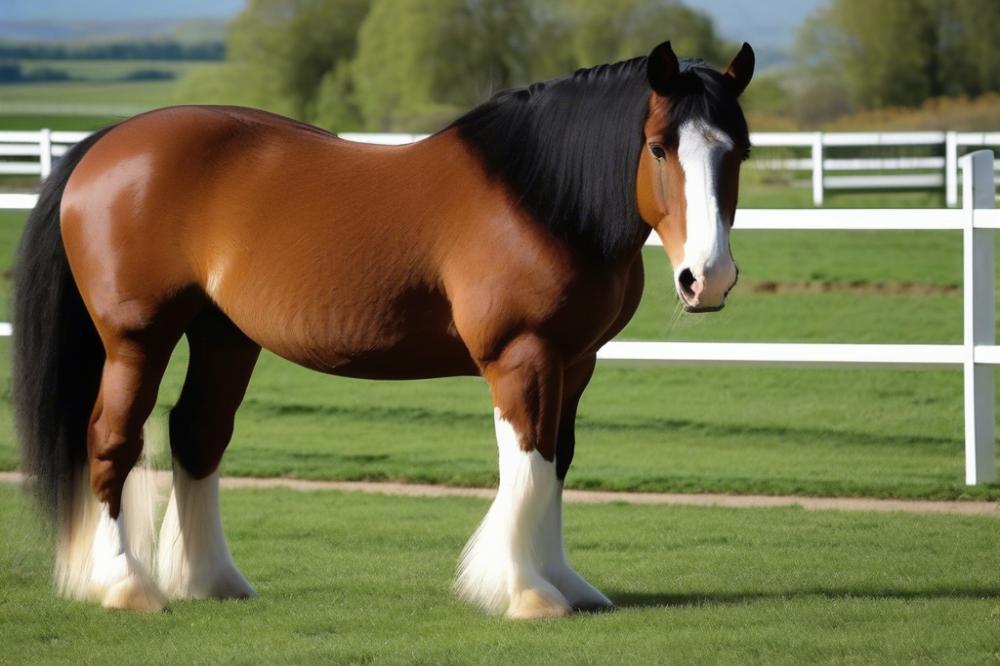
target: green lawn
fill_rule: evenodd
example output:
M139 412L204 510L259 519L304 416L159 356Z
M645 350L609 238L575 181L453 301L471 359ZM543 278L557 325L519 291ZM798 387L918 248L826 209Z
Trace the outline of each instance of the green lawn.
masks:
M628 490L701 491L924 497L1000 497L1000 486L966 488L963 484L962 378L959 371L820 370L725 368L624 369L601 366L584 399L580 418L578 455L569 479L571 486ZM236 435L225 461L225 473L343 479L392 479L455 484L491 485L497 479L490 399L483 381L471 378L410 382L369 382L324 376L264 353L238 419ZM724 312L708 316L684 316L671 326L674 298L665 257L658 248L647 249L648 281L643 306L622 337L635 339L917 343L958 343L961 338L961 295L956 292L936 296L832 293L766 294L749 289L756 281L913 282L942 287L959 284L959 237L949 232L744 232L735 232L734 243L745 280ZM164 381L151 437L162 440L162 417L178 393L183 376L184 350L180 350ZM22 213L0 215L0 266L8 266ZM0 469L17 465L6 401L0 404ZM6 289L0 291L0 307L6 307ZM2 341L0 356L7 357L8 342Z
M996 519L894 514L812 513L790 508L745 510L614 505L567 505L566 542L573 564L620 606L616 612L520 624L484 615L456 600L449 590L457 554L486 510L486 501L466 499L420 499L326 492L225 491L221 499L233 556L258 591L258 599L242 602L177 602L165 613L146 615L102 611L97 605L61 600L51 593L49 548L25 502L11 487L0 487L0 624L3 628L3 663L13 664L105 662L112 649L118 661L152 663L576 663L984 663L1000 657L1000 573L995 558L1000 542Z
M154 59L148 60L126 59L121 60L101 59L26 59L19 61L24 74L29 75L41 69L65 71L72 78L93 81L104 81L121 79L137 71L150 70L167 71L179 78L188 72L193 66L204 67L218 66L222 64L213 62Z
M881 192L830 190L825 191L823 208L933 208L945 206L944 190L942 190ZM740 186L740 206L747 208L814 208L811 187L808 183L782 184L768 184L754 177L760 172L754 172L752 163L748 163L743 169Z
M224 66L220 63L183 61L149 60L25 60L21 63L27 73L42 67L64 70L74 77L87 80L9 84L0 85L0 130L39 129L45 127L61 130L91 130L148 110L177 103L176 93L177 83L192 67L207 68ZM171 71L177 78L173 80L149 81L118 80L137 70Z
M22 130L35 131L44 128L60 131L92 131L123 120L124 116L111 114L111 115L66 114L53 113L46 115L32 113L0 113L0 131L18 131Z
M175 80L148 82L108 81L81 81L10 84L0 86L0 116L36 114L42 118L54 115L108 116L127 117L154 108L172 105L174 101Z

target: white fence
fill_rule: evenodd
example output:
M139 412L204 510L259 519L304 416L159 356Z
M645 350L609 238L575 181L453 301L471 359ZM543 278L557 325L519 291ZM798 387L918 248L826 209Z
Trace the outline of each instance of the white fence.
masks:
M758 159L751 162L756 168L811 171L813 204L822 205L826 189L934 189L944 186L947 206L958 205L958 160L961 149L971 147L1000 146L1000 132L847 132L831 133L817 132L751 133L751 143L757 147L782 147L796 149L808 149L810 155L805 158L777 159ZM942 151L944 156L912 157L879 157L825 158L825 148L849 148L881 147L895 149L910 147L932 148L932 152ZM828 175L829 171L918 171L923 173L844 175ZM1000 161L994 167L1000 169Z
M0 174L38 175L44 179L51 171L53 159L61 156L74 144L88 136L89 132L54 131L47 129L36 131L0 131ZM19 159L11 160L3 158L37 158L31 160Z
M1000 346L996 346L994 230L1000 229L1000 210L995 209L994 152L984 149L961 158L963 202L962 209L739 210L734 225L740 230L951 230L963 234L963 343L959 345L925 345L633 342L613 341L598 352L599 360L644 367L681 364L700 365L712 364L799 367L875 367L909 369L962 368L964 376L965 483L973 485L995 481L995 393L994 366L1000 364ZM659 245L659 240L654 233L648 244Z
M807 156L786 158L757 157L748 164L753 168L767 170L811 171L813 205L821 206L827 190L836 189L938 189L944 186L947 206L958 205L959 184L958 161L962 149L985 146L1000 147L1000 132L785 132L775 133L751 133L751 142L759 148L785 148L795 151L807 152ZM87 132L67 132L44 129L39 131L0 132L0 174L38 175L43 178L50 173L54 158L60 157L72 145L86 136ZM403 144L422 138L424 134L376 134L342 133L342 137L356 141L384 144ZM880 146L890 152L887 156L832 158L825 156L826 150L848 148L867 149ZM892 152L907 147L924 148L941 155L918 157L892 156ZM900 171L897 174L857 172Z
M873 367L907 369L962 368L964 380L965 477L970 486L995 480L995 397L994 366L1000 364L1000 346L996 346L994 230L1000 229L1000 210L995 210L994 158L992 151L981 150L961 158L963 204L961 209L866 209L834 210L747 209L738 211L735 223L739 230L947 230L963 233L964 335L961 345L801 344L767 343L609 342L597 355L602 362L645 367L712 364L791 367ZM33 194L0 194L0 208L30 209L37 199ZM421 137L392 135L392 143L404 143ZM0 335L10 335L10 324L0 324ZM653 234L648 244L659 245L659 239ZM64 138L53 132L49 140Z

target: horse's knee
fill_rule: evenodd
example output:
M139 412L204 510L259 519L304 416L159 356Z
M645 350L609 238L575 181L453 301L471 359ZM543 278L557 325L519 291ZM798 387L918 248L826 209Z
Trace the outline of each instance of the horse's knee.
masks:
M216 470L233 433L233 419L219 416L213 417L179 406L170 411L169 424L169 435L172 454L177 461L194 479L199 480L208 476Z
M562 369L560 360L552 345L537 336L525 334L510 342L496 360L484 366L484 375L490 385L495 407L499 410L499 416L515 430L519 447L526 452L536 450L549 462L554 459L562 389Z

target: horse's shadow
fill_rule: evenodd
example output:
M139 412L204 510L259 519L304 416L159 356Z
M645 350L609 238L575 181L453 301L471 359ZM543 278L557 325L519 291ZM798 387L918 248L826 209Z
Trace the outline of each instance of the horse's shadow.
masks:
M925 589L865 588L829 588L821 587L769 592L746 591L693 593L643 592L609 590L608 595L618 609L669 607L677 608L709 606L739 605L762 601L786 601L814 597L836 600L890 600L901 601L924 600L970 600L974 599L1000 601L1000 587L948 587Z

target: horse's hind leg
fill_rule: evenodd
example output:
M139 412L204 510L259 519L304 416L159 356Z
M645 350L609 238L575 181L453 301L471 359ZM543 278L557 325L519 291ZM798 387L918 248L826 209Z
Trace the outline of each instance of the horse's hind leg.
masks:
M190 348L189 366L180 398L170 415L170 440L173 457L173 488L160 534L158 558L158 577L161 587L170 598L228 598L253 596L255 592L233 563L224 537L219 507L219 463L232 434L235 414L242 400L260 349L218 311L208 310L196 318L187 332Z
M123 507L122 495L126 479L141 454L143 426L155 403L158 387L171 352L180 334L146 327L141 333L122 334L106 326L100 331L107 355L103 371L98 399L95 405L88 436L91 489L103 504L89 555L89 576L91 593L99 597L105 607L138 610L159 610L165 601L136 556L135 536L126 532L126 513L134 511L150 511L152 507Z

